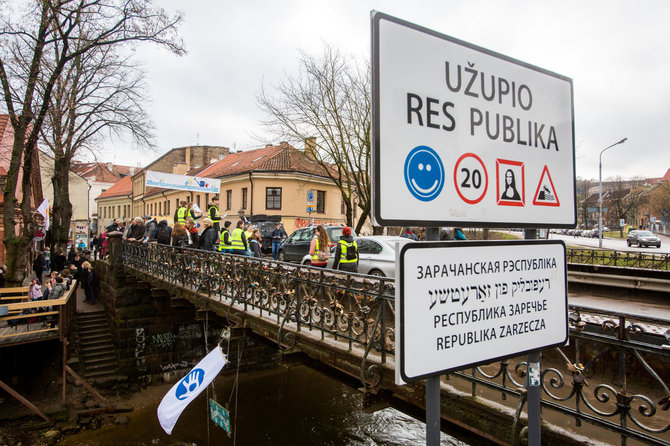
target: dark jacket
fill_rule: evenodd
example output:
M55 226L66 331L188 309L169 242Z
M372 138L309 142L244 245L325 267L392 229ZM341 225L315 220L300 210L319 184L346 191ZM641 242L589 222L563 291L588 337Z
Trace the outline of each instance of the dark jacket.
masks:
M145 230L143 236L143 240L149 242L154 241L156 240L155 235L155 231L158 223L157 223L156 219L152 219L146 223L145 226Z
M188 234L189 232L191 240L191 245L189 245L189 247L195 249L199 249L199 241L200 237L198 233L197 228L194 227L192 230L187 228L186 229Z
M202 233L199 237L199 249L209 251L218 251L218 245L216 242L218 238L216 232L216 230L212 227L207 227Z
M252 251L254 257L256 257L261 258L262 256L261 250L259 242L255 239L250 239L249 244L249 245Z
M188 237L187 235L184 235L180 236L173 236L172 239L171 245L175 247L188 247Z
M139 223L131 226L130 233L128 238L132 238L136 240L140 240L143 238L145 231L145 226L143 223Z
M168 242L163 244L169 244L172 228L168 226L168 224L167 220L163 219L158 223L154 232L153 238L154 240L158 240L159 232L160 234L161 230L166 231L167 231L168 236L167 238Z

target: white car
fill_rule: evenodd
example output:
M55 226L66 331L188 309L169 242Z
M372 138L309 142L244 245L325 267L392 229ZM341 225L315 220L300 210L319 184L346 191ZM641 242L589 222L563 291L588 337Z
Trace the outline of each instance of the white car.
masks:
M358 246L359 258L358 273L392 278L395 277L395 264L396 254L395 247L397 241L401 245L412 241L406 238L394 236L362 236L354 238ZM331 255L328 261L327 268L332 268L336 246L331 248ZM311 265L311 256L307 253L300 262L304 265Z

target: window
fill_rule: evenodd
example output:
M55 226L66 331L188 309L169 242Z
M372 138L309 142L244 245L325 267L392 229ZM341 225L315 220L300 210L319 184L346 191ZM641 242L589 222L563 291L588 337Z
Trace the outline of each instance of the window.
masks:
M165 211L166 215L169 215L170 213L170 204L169 200L166 200L165 205Z
M103 218L107 218L107 207L103 207Z
M232 208L232 190L228 189L230 190L226 190L226 210L231 210Z
M317 190L316 193L316 212L319 213L325 213L325 196L326 192Z
M199 208L201 204L201 197L199 193L197 196L196 194L196 203Z
M162 212L162 203L161 202L157 203L158 205L158 215L163 215Z
M245 188L242 188L242 209L247 209L247 204L248 190L245 186Z
M281 202L282 188L266 188L266 209L270 209L279 210L281 209Z

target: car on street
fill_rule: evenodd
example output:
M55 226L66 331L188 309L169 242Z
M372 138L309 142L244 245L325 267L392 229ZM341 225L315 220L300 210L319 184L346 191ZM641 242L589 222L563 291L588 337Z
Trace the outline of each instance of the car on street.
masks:
M633 245L638 245L639 247L650 246L655 246L659 248L661 247L661 239L650 231L642 230L634 230L629 232L627 239L627 244L629 248Z
M358 273L391 278L395 277L396 242L400 242L400 246L413 240L404 237L390 236L360 236L362 237L354 237L358 247L359 257ZM331 255L328 261L327 268L332 268L334 260L335 247L331 247ZM311 265L311 256L308 254L302 258L302 265Z
M287 237L279 247L278 255L280 261L286 261L301 262L303 258L309 251L310 244L316 229L315 225L295 230L292 234ZM344 226L338 225L324 225L325 228L331 241L331 248L340 240ZM356 237L355 232L352 227L352 236Z

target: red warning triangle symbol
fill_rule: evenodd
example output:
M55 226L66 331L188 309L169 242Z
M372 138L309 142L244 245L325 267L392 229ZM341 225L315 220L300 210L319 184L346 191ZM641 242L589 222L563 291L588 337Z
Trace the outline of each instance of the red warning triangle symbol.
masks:
M557 195L556 191L547 166L545 165L536 191L534 196L533 203L534 205L543 206L550 206L557 207L561 205Z

